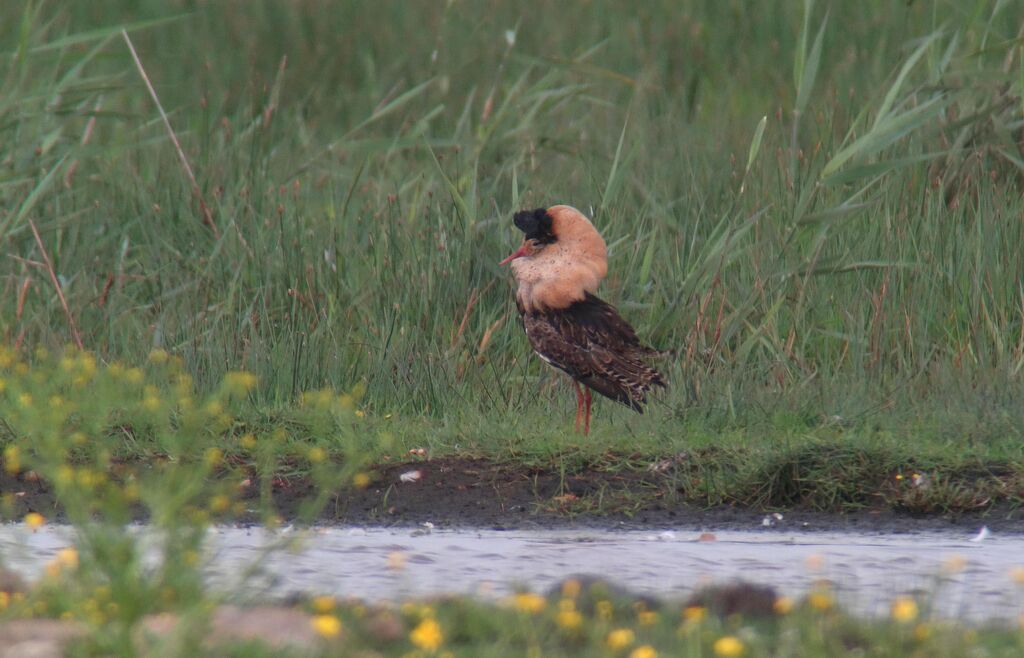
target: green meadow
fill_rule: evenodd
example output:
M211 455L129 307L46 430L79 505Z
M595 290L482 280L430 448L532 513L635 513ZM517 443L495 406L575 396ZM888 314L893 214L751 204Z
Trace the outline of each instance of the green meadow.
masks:
M139 0L72 2L13 0L0 4L0 517L33 528L57 516L79 529L77 544L31 589L0 586L0 619L63 618L88 629L74 656L136 655L145 614L172 611L188 622L159 655L263 655L199 646L206 614L221 598L205 590L199 569L205 527L220 520L311 521L336 497L380 489L386 463L477 459L517 473L644 475L652 461L665 466L633 491L535 501L550 513L628 515L651 505L843 512L867 510L1014 518L1024 499L1024 7L1004 0L816 3L677 0L519 3ZM862 620L841 613L828 593L777 605L766 620L723 615L699 605L647 615L630 602L589 606L566 593L549 599L523 594L499 606L467 600L419 601L380 611L357 601L307 602L323 655L793 656L1021 655L1021 632L1006 628L984 633L929 617L925 601L895 601L890 619ZM652 345L675 352L659 364L671 384L640 414L598 399L589 438L573 433L574 396L568 382L533 355L516 317L510 273L497 263L520 243L513 212L558 203L572 204L590 216L609 244L609 275L600 290ZM161 564L151 566L127 524L142 517L160 532ZM275 495L299 483L301 503L282 514Z
M927 470L953 489L989 487L958 507L1021 499L1024 341L1024 237L1021 6L1009 2L782 3L767 13L740 1L539 3L527 11L510 3L108 2L11 2L0 11L0 138L4 144L0 166L0 340L27 365L79 342L103 364L143 365L153 349L176 356L200 393L214 392L227 371L250 371L258 381L247 397L251 422L272 431L308 390L355 391L370 434L390 439L367 447L374 459L412 449L570 466L632 455L652 459L691 450L727 471L779 463L835 496L808 501L823 510L863 504L861 462L877 466L873 481ZM641 417L602 399L588 440L572 435L573 396L567 383L533 356L515 317L510 274L496 263L518 244L514 210L570 202L592 216L610 246L610 273L601 291L650 343L677 353L662 365L672 385ZM798 495L750 497L726 483L695 501L785 504L808 502ZM153 438L142 433L124 449L146 457Z

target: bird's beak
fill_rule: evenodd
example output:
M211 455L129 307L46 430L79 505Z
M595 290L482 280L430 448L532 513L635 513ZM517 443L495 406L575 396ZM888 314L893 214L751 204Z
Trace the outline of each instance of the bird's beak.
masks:
M527 246L525 242L521 247L500 262L499 265L505 265L517 258L528 255Z

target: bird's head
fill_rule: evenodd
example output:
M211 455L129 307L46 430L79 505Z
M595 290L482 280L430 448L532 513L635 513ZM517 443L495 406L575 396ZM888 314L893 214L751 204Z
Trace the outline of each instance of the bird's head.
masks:
M584 297L586 292L594 292L607 271L606 244L589 219L576 209L565 205L516 212L513 223L524 233L524 241L518 249L502 261L501 265L511 263L513 272L520 285L519 298L528 307L561 308Z
M513 222L524 234L524 241L518 249L500 262L499 265L504 265L518 258L528 258L536 255L549 245L557 241L553 229L553 218L546 209L541 208L533 210L515 212Z

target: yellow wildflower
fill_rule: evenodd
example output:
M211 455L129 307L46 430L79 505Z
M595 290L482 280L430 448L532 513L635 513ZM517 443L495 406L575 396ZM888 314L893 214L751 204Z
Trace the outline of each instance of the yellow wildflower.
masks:
M255 436L251 433L247 433L239 438L239 443L243 448L248 449L254 448L257 442Z
M34 531L39 528L45 523L45 518L40 514L35 512L31 512L26 514L23 520L28 527Z
M581 590L581 583L575 579L567 579L562 585L562 596L568 598L576 598L579 594Z
M580 627L583 621L582 615L574 609L563 609L556 615L556 622L559 627L568 630L574 630Z
M821 611L826 611L831 609L834 605L834 600L831 593L828 591L819 589L811 592L808 596L808 601L812 608Z
M149 357L149 361L156 364L163 364L168 360L169 356L165 350L161 349L155 349L150 352Z
M54 560L64 568L69 569L76 569L79 564L79 556L77 550L73 547L67 547L59 550Z
M658 655L656 650L651 645L641 645L633 650L629 655L629 658L657 658Z
M161 406L161 402L160 398L154 395L146 395L144 398L142 403L144 408L148 411L154 412L159 410Z
M444 637L441 628L436 620L429 618L423 620L410 634L410 641L417 647L426 651L434 651L442 645Z
M925 623L916 625L913 631L913 635L916 640L920 642L923 642L927 640L931 637L932 631L931 627Z
M776 599L773 605L773 608L776 614L781 615L785 615L792 611L794 604L793 600L791 598L783 596Z
M598 618L604 621L608 621L612 618L614 611L614 606L611 601L605 600L597 601L596 608Z
M17 474L21 469L20 454L18 446L8 444L4 449L3 453L4 467L5 471L12 475Z
M139 368L133 367L126 371L126 378L128 382L134 385L141 384L144 380L144 376L142 372Z
M623 649L633 644L635 640L635 634L633 630L626 628L620 628L614 630L609 633L606 639L607 646L612 650L618 650Z
M365 412L362 410L356 410L354 413L356 417L362 418L365 417Z
M913 598L903 596L895 599L891 606L891 617L898 622L903 623L914 621L918 615L918 606Z
M651 626L657 623L659 616L656 611L642 610L637 612L638 623L643 626Z
M725 658L732 658L740 656L744 653L745 648L743 642L734 636L724 636L715 641L713 648L715 655Z
M308 453L308 458L310 462L315 463L319 463L323 462L326 458L326 453L324 449L320 447L316 446L311 448Z
M531 614L537 614L544 610L547 604L546 598L536 593L525 592L516 594L512 599L512 606L519 611Z
M28 408L32 406L33 400L31 394L27 393L23 393L18 396L18 402L20 406Z
M330 596L316 596L311 601L313 609L322 615L325 615L333 611L335 607L335 599Z
M696 623L701 621L706 617L707 611L703 606L696 605L694 606L689 606L684 609L682 613L683 617L687 622Z
M216 467L221 461L223 457L223 452L220 448L212 447L206 450L204 454L204 460L208 467Z
M212 512L219 514L225 512L231 505L231 501L229 497L223 494L218 494L211 498L209 507Z
M226 373L224 380L224 387L231 395L243 396L253 389L257 384L257 378L254 374L243 371L235 371Z
M353 486L358 489L365 489L370 483L370 476L363 472L359 472L361 473L356 473L353 477Z
M10 602L10 594L5 591L0 591L0 611L4 610L9 606Z
M325 638L334 638L340 635L341 629L341 623L339 619L333 615L327 614L321 614L315 616L311 619L311 623L314 630L317 634Z

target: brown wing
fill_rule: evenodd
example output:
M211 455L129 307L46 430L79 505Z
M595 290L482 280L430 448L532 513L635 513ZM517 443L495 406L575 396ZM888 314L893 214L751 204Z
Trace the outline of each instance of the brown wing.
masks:
M632 327L609 305L598 298L588 294L585 300L578 302L563 310L523 314L524 327L534 349L543 359L599 393L641 412L647 394L653 386L665 387L665 381L659 372L642 361L644 357L658 355L657 351L642 345Z

